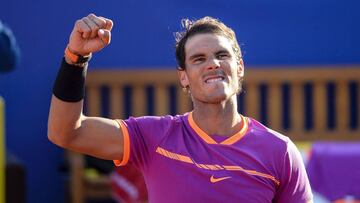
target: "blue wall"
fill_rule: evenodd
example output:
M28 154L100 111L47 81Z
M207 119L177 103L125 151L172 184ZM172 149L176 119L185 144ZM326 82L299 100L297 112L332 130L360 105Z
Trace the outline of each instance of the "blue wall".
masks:
M134 67L175 67L173 32L180 28L180 19L185 17L196 18L208 15L216 17L233 27L242 46L246 65L267 65L284 64L288 65L305 64L360 64L360 14L358 10L360 4L358 0L341 1L333 0L274 1L260 0L245 1L235 0L216 1L212 0L181 0L176 1L164 0L123 1L52 1L40 0L36 1L4 0L0 7L0 19L13 29L22 51L21 63L14 72L0 75L0 93L7 102L6 117L7 149L24 161L27 169L27 202L64 202L64 183L58 169L63 156L62 150L51 144L46 137L48 113L52 84L70 32L75 20L91 12L110 18L114 21L113 37L111 45L93 57L91 68Z

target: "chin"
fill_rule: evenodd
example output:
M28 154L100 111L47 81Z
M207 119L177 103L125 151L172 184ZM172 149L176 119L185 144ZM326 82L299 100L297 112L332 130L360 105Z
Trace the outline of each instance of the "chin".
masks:
M217 93L215 94L211 94L207 95L205 101L206 103L210 103L214 104L216 103L220 103L228 99L229 97L229 95L227 95L224 93L221 94Z
M208 89L207 91L203 91L202 94L197 95L199 96L192 95L193 99L194 101L194 99L203 103L214 104L222 103L223 102L228 100L232 98L232 96L236 95L236 92L229 89L223 88L221 89Z

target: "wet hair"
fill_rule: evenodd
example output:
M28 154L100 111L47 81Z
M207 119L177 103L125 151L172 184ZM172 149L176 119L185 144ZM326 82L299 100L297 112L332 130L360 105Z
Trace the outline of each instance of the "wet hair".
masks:
M208 16L198 19L198 20L194 21L187 19L183 19L181 22L182 26L185 30L180 32L176 32L175 35L176 45L175 43L176 49L176 58L178 65L178 70L185 70L186 68L185 60L186 56L185 49L185 45L189 38L198 34L215 34L226 37L231 41L233 50L236 56L238 63L242 57L241 50L237 41L234 31L219 20Z

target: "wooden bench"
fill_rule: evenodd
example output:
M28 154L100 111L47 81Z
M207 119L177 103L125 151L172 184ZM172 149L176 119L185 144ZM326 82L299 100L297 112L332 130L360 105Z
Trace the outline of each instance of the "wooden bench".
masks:
M256 67L246 68L244 86L245 91L239 96L239 111L245 115L257 119L273 129L283 133L295 141L336 140L341 141L360 140L360 66L310 66L302 67ZM93 70L88 73L87 82L86 114L90 116L106 116L112 118L126 118L130 116L176 114L183 113L192 110L190 98L180 88L176 71L170 69L98 70ZM70 171L71 178L70 185L72 202L80 203L89 198L102 198L110 196L110 184L108 176L101 176L94 178L87 177L84 172L84 156L69 151Z

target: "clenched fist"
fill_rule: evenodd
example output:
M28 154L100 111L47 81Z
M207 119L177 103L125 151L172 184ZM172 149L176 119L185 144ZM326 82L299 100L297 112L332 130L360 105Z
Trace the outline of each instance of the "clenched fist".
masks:
M113 22L109 19L91 14L88 15L88 16L76 21L76 22L70 36L68 47L71 52L75 54L85 56L91 53L96 52L102 49L110 43L111 37L111 30L113 26Z

